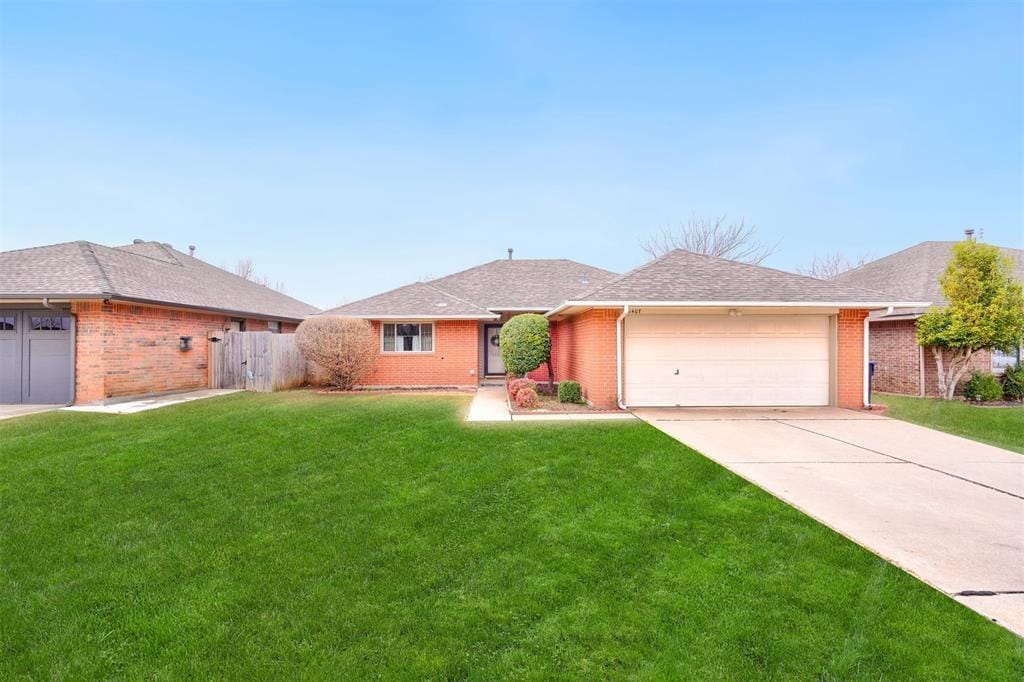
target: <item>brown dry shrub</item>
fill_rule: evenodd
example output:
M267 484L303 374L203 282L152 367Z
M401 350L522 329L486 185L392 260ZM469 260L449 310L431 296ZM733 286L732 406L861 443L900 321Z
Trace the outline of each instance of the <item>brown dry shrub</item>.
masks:
M329 385L346 390L353 388L372 371L379 353L378 340L370 323L365 320L347 317L313 317L301 322L295 333L297 346L306 359L322 369Z

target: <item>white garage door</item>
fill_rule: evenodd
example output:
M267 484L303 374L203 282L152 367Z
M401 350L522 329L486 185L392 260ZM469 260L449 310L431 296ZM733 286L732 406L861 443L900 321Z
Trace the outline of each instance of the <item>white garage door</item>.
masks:
M625 319L625 359L624 396L626 404L632 406L738 406L827 405L829 401L829 324L827 315L681 315L633 314Z

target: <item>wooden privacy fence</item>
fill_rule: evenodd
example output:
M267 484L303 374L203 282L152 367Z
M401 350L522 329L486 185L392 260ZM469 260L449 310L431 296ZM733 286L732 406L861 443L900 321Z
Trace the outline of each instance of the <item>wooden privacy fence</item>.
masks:
M297 348L294 334L282 334L267 332L237 332L229 331L212 334L209 339L209 388L231 388L262 392L269 392L302 386L307 382L308 364Z

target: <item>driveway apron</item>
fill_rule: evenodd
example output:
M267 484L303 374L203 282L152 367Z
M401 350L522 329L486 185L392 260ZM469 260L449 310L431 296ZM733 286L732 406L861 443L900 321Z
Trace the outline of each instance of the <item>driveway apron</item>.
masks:
M720 408L635 409L637 416L987 617L1024 637L1024 455L874 414L831 408L724 409Z

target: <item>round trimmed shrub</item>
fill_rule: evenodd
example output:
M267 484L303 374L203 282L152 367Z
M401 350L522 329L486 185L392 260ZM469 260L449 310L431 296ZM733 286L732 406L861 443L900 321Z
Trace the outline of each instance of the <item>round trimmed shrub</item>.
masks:
M532 380L525 378L517 378L508 382L508 390L510 397L514 400L518 392L524 388L528 388L536 390L537 384Z
M994 375L987 373L975 371L970 378L964 385L964 395L966 399L973 401L978 400L982 402L986 402L1000 400L1003 394L1003 389L998 380Z
M515 398L515 406L522 408L532 408L537 406L539 402L538 394L534 389L527 387L520 389Z
M508 372L517 376L522 376L535 369L550 359L551 342L549 321L544 316L536 314L524 314L514 316L502 326L500 333L500 348L503 361Z
M575 381L561 381L558 385L558 398L561 403L583 403L582 391L579 383Z

